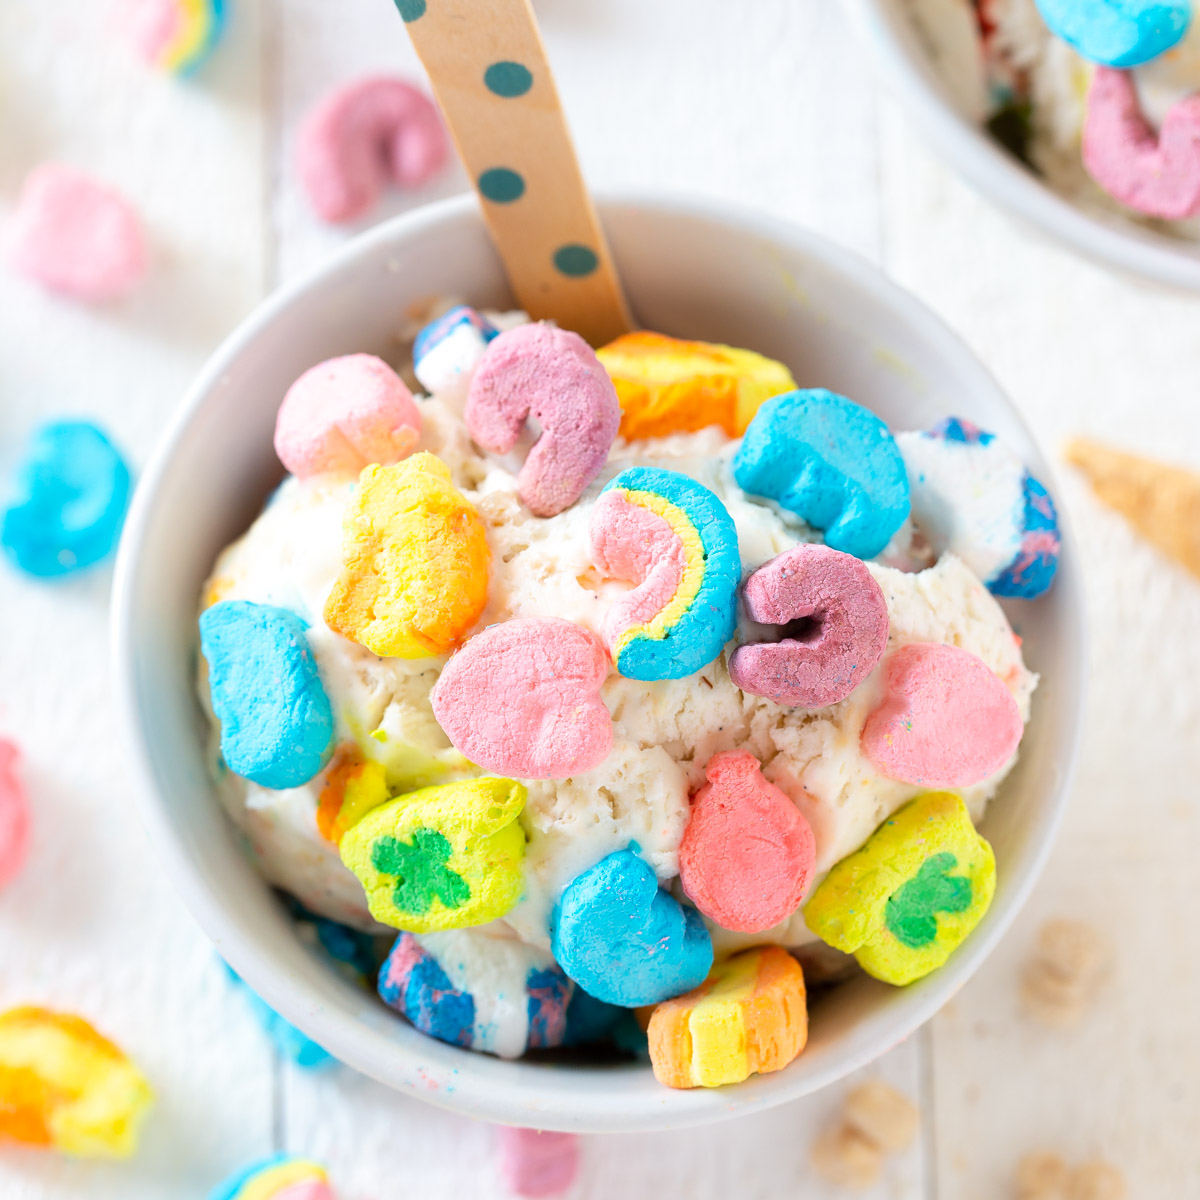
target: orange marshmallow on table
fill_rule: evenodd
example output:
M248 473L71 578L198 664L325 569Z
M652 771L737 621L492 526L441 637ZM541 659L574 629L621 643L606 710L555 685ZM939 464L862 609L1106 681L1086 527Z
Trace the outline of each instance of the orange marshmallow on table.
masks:
M756 1073L768 1073L784 1068L800 1054L806 1044L808 1023L805 985L801 965L781 947L771 945L744 951L715 966L705 983L687 994L661 1003L653 1011L648 1026L649 1048L654 1073L659 1082L674 1088L713 1087L739 1082Z
M647 331L627 333L596 352L614 382L622 411L620 434L627 439L653 438L718 425L731 437L740 437L762 403L775 395L795 389L796 384L786 366L751 351L718 344L683 340Z

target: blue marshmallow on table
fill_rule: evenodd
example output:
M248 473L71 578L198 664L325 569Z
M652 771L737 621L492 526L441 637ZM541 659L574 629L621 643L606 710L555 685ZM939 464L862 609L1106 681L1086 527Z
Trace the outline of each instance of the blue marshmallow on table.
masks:
M1042 484L1030 475L1020 457L996 437L961 418L948 418L929 431L901 433L896 438L909 473L913 520L939 557L947 552L957 555L997 596L1035 598L1049 590L1056 572L1061 545L1055 504Z
M1074 48L1080 56L1094 63L1115 68L1129 69L1149 62L1175 47L1187 33L1192 13L1192 0L1036 0L1037 6L1050 31Z
M55 421L35 431L18 471L14 496L3 516L0 541L13 563L31 575L47 578L61 576L97 563L107 557L118 543L131 492L131 472L117 449L99 428L86 421Z
M219 602L200 615L201 650L207 662L212 705L221 727L221 753L230 770L262 786L277 790L300 786L317 774L329 759L335 735L332 711L305 634L306 624L294 612L278 607L237 600Z
M463 392L488 343L500 332L473 308L461 305L452 308L422 329L415 340L413 348L414 371L422 387L429 393L450 393Z
M625 1008L655 1004L693 989L706 979L713 962L712 942L697 909L681 904L659 886L654 870L632 848L612 853L574 879L563 891L551 917L551 941L554 957L568 976L595 998Z
M307 1069L318 1069L336 1061L326 1050L272 1009L228 964L224 964L229 977L244 993L252 1012L279 1052L298 1066Z
M572 989L570 981L546 952L512 938L473 928L417 935L402 932L380 971L378 989L384 1002L407 1017L418 1030L445 1042L512 1059L530 1049L561 1046L566 1030L566 1012Z
M826 545L865 560L880 554L909 514L909 485L904 463L887 426L867 409L838 394L822 389L801 389L774 397L761 407L749 425L732 464L737 484L748 494L768 497L823 532Z

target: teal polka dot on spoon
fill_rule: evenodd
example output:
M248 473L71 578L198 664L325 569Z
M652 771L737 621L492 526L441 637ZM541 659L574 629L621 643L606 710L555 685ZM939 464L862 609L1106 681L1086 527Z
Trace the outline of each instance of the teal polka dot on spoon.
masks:
M520 97L530 90L533 80L531 72L521 63L510 61L500 61L490 64L484 74L484 81L487 88L495 95L506 98Z
M498 203L510 203L521 197L525 190L525 182L520 174L508 168L499 167L486 170L478 178L478 189L485 198Z
M426 13L426 0L395 0L395 4L401 18L407 23L414 22Z
M553 255L554 265L562 274L573 277L582 277L591 273L598 267L598 258L594 251L586 246L578 244L568 244L558 248Z

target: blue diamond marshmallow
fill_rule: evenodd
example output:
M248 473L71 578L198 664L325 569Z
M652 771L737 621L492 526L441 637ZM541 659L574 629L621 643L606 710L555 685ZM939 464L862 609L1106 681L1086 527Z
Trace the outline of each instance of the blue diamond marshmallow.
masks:
M1187 33L1192 13L1192 0L1036 0L1037 6L1050 31L1074 48L1080 56L1094 63L1115 68L1128 69L1147 63L1175 47Z

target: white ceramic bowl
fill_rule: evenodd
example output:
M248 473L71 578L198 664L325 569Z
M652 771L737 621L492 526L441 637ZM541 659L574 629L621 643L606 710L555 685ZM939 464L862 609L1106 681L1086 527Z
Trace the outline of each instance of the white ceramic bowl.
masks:
M259 306L209 360L141 481L126 528L116 573L114 628L118 688L132 738L140 812L161 862L222 955L272 1006L343 1061L397 1089L477 1117L544 1128L610 1131L693 1125L765 1108L821 1088L886 1051L928 1019L972 974L1014 917L1042 867L1064 803L1080 718L1083 661L1080 583L1074 544L1066 528L1058 582L1048 598L1010 608L1030 662L1043 675L1019 766L995 801L984 827L1001 864L995 901L980 927L942 970L903 990L861 978L814 1005L808 1049L788 1069L721 1090L671 1091L655 1083L648 1066L584 1067L501 1061L428 1039L319 961L297 938L281 906L244 857L214 795L201 749L207 732L194 692L197 597L217 552L248 526L282 473L271 448L276 407L292 379L321 359L355 351L389 352L400 313L418 298L449 293L502 309L512 301L473 199L464 196L390 221L355 240L323 268ZM623 197L600 206L633 308L647 328L752 347L787 362L802 386L828 386L866 403L896 427L921 428L951 413L970 418L1008 438L1052 487L1051 471L1010 404L980 364L935 317L863 261L789 225L713 204Z
M983 194L1055 238L1099 262L1170 285L1200 290L1200 248L1111 215L1090 212L1063 198L1001 146L968 115L960 110L917 31L910 13L910 0L843 0L884 81L934 147L944 157Z

